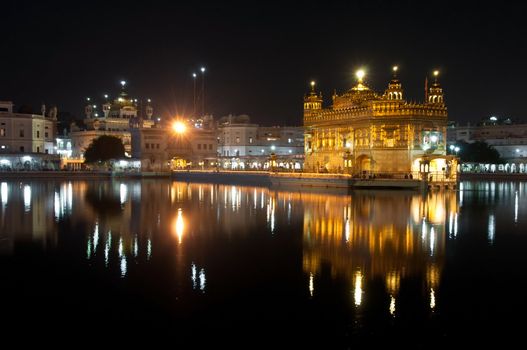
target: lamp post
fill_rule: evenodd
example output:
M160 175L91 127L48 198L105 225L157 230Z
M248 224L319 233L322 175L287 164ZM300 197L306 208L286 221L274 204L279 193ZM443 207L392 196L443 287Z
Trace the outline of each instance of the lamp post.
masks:
M206 69L204 68L206 67L201 67L202 79L202 116L206 115L205 114L205 88L204 79L205 75L204 74Z
M459 150L460 152L460 147L456 146L454 149L457 157Z
M192 73L193 81L193 116L195 119L196 115L196 81L197 75L196 73Z

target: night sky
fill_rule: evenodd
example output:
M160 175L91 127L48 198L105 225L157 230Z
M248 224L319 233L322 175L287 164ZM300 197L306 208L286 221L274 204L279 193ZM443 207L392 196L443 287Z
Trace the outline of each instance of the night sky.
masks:
M42 102L82 118L85 97L100 98L105 93L115 96L119 91L118 81L125 79L129 84L128 92L134 97L153 98L156 115L163 117L188 114L192 111L193 85L192 72L197 72L202 65L206 67L205 80L206 111L218 118L227 114L249 114L255 122L268 125L302 125L302 99L310 80L316 80L328 106L334 88L340 94L354 84L354 71L361 66L367 68L367 85L379 91L384 90L391 76L391 66L397 63L407 100L424 100L424 80L436 68L440 69L450 120L474 122L491 114L527 120L525 110L527 78L527 6L494 1L491 6L478 3L431 1L426 4L405 0L342 2L307 1L293 8L277 1L228 5L218 1L215 6L194 0L195 5L163 4L150 1L139 5L131 1L110 4L91 1L43 4L14 1L2 5L0 27L2 35L0 100L12 100L16 106L31 105L38 111Z

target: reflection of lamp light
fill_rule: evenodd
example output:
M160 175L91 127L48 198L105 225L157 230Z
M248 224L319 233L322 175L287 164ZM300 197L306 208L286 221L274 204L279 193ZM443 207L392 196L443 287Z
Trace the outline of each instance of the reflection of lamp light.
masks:
M182 209L180 208L179 207L178 211L174 226L175 233L178 239L178 243L181 244L184 230L184 223L182 215Z

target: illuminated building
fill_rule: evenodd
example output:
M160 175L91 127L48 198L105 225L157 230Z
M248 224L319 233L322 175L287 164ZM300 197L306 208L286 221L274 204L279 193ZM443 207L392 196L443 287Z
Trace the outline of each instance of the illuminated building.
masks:
M304 170L312 172L344 173L353 174L415 174L430 173L434 180L451 179L456 176L457 161L455 157L446 155L446 143L447 109L444 102L443 90L437 79L438 71L434 72L435 80L427 91L426 101L422 103L409 102L405 99L403 86L397 77L397 67L394 67L393 77L384 93L379 94L368 87L364 81L364 71L357 72L358 83L349 90L339 95L335 93L332 97L332 105L324 109L322 95L316 92L314 81L311 85L311 92L304 98L304 125L306 129Z
M280 126L264 127L250 122L250 117L246 115L231 115L220 118L218 125L218 153L222 167L226 169L268 169L273 161L277 167L300 170L303 162L304 131L302 127L284 127Z
M145 101L130 98L125 90L126 82L122 81L120 95L112 102L108 102L108 95L104 95L105 102L101 105L97 105L92 99L87 98L87 103L85 107L85 118L82 125L73 124L71 128L71 135L73 146L73 157L82 157L86 149L91 143L96 138L103 135L108 135L117 137L121 139L125 148L125 152L129 157L131 154L131 140L130 127L140 123L145 127L153 126L154 122L152 118L153 112L150 98Z
M57 108L53 107L46 111L46 106L42 104L41 114L25 113L17 113L13 112L13 103L9 101L0 101L0 170L23 170L58 169L60 160L56 153L55 144L57 117Z

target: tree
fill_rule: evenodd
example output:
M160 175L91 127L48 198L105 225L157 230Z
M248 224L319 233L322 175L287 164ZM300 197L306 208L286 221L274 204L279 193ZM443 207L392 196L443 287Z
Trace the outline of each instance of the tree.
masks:
M483 141L477 141L472 143L468 143L462 141L455 143L460 149L458 154L462 162L487 163L503 163L499 153L495 148Z
M103 135L91 141L92 142L86 150L84 154L85 162L88 163L103 162L107 161L111 159L118 159L124 157L124 146L120 138L113 136Z

